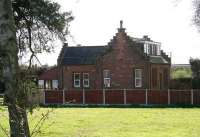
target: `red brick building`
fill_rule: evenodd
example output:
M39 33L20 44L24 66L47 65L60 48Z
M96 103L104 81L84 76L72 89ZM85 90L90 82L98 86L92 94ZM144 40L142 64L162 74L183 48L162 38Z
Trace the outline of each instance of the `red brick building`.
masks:
M135 38L128 36L123 27L122 20L118 31L111 41L107 45L103 46L83 46L71 47L66 44L63 47L58 58L58 81L59 88L64 89L80 89L84 88L91 89L101 89L105 88L118 89L129 88L133 89L137 88L146 89L144 88L153 89L166 89L169 87L170 73L171 60L161 49L161 43L152 41L147 35L142 38Z
M46 70L41 74L38 76L38 85L40 89L58 89L58 71L57 67L53 67L55 68L50 68Z

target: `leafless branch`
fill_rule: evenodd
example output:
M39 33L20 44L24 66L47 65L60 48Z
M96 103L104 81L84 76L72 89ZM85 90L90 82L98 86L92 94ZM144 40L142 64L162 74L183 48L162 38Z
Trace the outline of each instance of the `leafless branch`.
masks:
M42 116L38 122L36 124L33 129L32 134L31 132L31 137L35 137L36 136L40 133L41 133L41 129L44 124L44 122L48 119L50 114L53 110L52 108L52 110L48 110L45 114L42 114Z
M9 137L9 134L5 128L0 124L0 129L2 130L6 137Z

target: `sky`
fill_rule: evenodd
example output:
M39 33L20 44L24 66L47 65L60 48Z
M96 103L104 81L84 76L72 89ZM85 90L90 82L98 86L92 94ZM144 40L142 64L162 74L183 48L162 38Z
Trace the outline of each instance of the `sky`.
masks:
M193 9L192 0L53 0L61 5L61 11L72 11L72 13L75 18L70 24L70 31L73 38L68 37L69 46L75 46L80 43L83 46L91 46L106 45L113 37L115 35L120 24L120 20L123 20L123 25L128 35L134 37L141 38L145 35L147 35L153 40L157 42L161 42L161 47L168 55L172 54L172 64L188 64L190 57L196 58L200 58L200 32L198 32L196 27L192 24ZM55 50L52 54L47 54L39 55L39 58L42 64L55 65L57 62L57 58L62 47L62 43L56 40L55 45Z

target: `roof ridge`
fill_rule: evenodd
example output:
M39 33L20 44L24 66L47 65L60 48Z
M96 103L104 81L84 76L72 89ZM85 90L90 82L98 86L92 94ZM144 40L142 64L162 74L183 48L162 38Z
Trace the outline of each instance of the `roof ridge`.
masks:
M96 46L69 46L65 48L78 48L91 47L106 47L108 45L100 45Z

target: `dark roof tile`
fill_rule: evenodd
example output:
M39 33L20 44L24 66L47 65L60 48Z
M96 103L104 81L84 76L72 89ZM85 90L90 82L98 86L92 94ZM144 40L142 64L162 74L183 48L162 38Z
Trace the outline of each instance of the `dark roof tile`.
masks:
M165 60L162 56L150 56L150 62L154 64L168 64L169 62Z
M96 60L96 59L98 56L103 54L104 52L105 54L105 48L107 47L103 46L83 46L79 47L64 47L64 55L61 61L61 64L64 65L71 65L88 64L95 64Z

